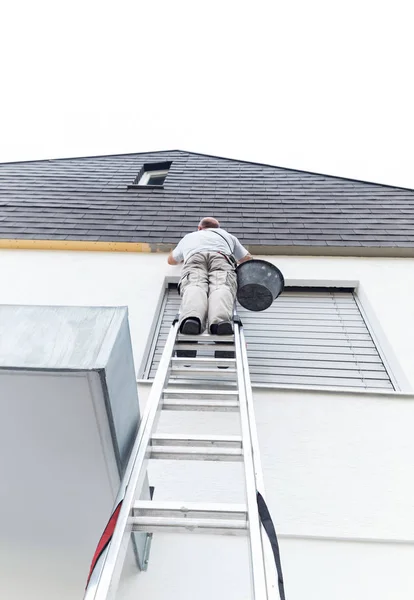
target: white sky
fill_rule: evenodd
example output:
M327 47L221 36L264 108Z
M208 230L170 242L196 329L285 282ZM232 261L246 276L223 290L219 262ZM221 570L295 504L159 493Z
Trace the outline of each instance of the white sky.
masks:
M286 0L282 1L184 0L126 2L3 0L0 10L1 91L0 98L0 162L135 152L175 148L414 188L413 147L414 134L413 33L413 2L370 0Z

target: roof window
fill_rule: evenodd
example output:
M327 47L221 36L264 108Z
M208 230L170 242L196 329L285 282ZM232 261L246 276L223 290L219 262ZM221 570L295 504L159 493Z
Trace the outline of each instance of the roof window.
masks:
M142 176L139 182L139 185L153 185L162 186L168 173L168 170L160 170L158 171L146 171Z
M132 185L127 187L137 188L138 187L155 187L162 188L172 163L170 162L163 162L161 163L150 163L144 164Z

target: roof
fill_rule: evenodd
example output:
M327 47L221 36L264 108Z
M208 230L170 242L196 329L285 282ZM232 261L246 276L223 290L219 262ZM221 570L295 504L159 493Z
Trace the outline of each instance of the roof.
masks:
M0 164L0 238L30 240L76 240L96 242L148 242L153 249L165 249L177 243L182 236L194 229L202 216L216 216L222 225L253 251L311 253L319 249L328 254L354 249L350 253L369 254L371 249L393 249L403 254L414 255L414 190L407 189L176 150L145 153ZM129 188L145 163L172 161L171 167L163 189Z

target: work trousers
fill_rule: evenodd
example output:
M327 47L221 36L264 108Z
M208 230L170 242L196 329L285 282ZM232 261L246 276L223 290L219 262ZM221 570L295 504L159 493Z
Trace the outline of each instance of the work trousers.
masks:
M234 266L222 255L216 252L201 252L192 255L184 265L179 285L180 294L182 298L180 312L180 326L184 319L191 317L200 319L201 331L205 331L207 319L209 326L224 321L231 321L233 317L233 310L237 287L237 280Z

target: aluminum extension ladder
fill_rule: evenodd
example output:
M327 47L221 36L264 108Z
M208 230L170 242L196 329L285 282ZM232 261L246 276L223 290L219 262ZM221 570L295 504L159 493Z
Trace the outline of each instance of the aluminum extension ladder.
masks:
M109 542L92 568L85 594L84 600L111 600L115 598L132 530L151 534L156 531L247 534L249 538L252 594L252 600L279 600L278 583L272 549L259 518L256 491L263 493L263 483L253 407L251 386L243 328L236 315L233 336L217 336L211 335L191 336L179 334L177 318L171 327L156 374L137 436L121 485L116 506L116 523ZM146 475L148 459L239 460L244 462L246 504L211 504L138 500ZM240 415L241 436L157 434L156 427L161 410L237 411ZM202 375L216 367L219 380L221 373L234 374L236 384L233 388L213 389L194 380L184 389L168 385L171 373L189 365ZM176 358L176 350L202 348L213 345L214 349L233 352L234 358ZM227 367L221 371L217 367Z

